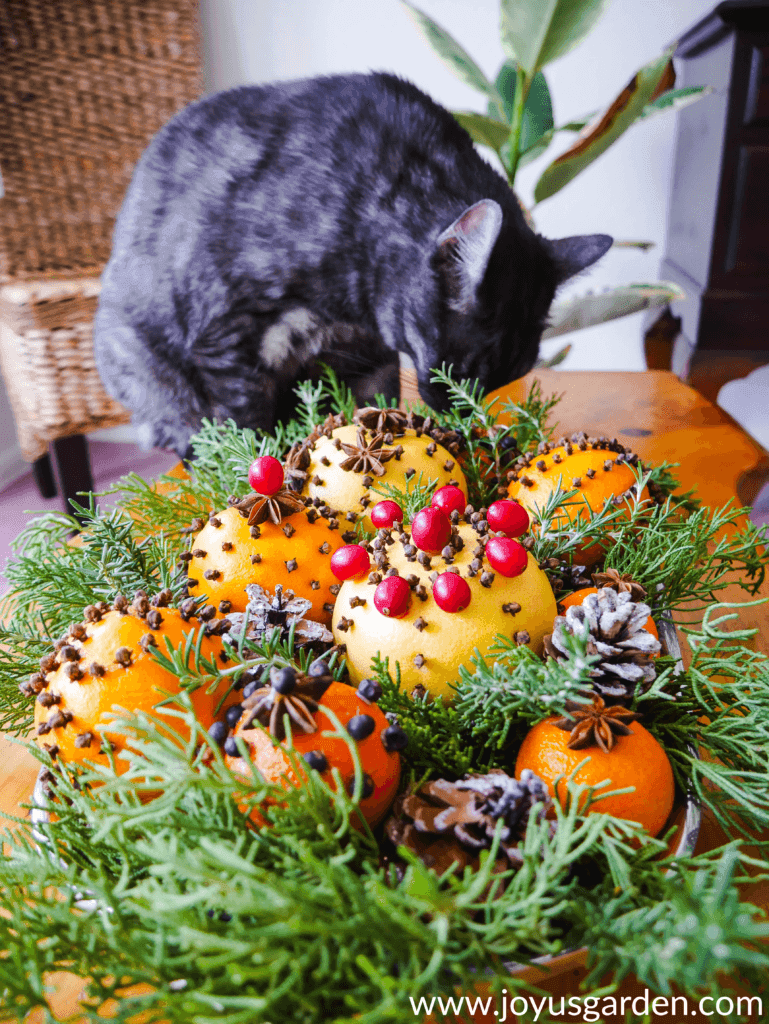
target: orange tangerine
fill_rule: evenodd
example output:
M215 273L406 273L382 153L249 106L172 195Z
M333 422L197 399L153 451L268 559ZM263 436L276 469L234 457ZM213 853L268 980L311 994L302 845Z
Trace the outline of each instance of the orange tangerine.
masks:
M517 757L515 774L518 779L524 769L529 768L547 784L551 794L564 804L566 796L566 779L559 781L556 793L555 778L568 775L589 755L590 759L574 776L576 783L594 785L608 779L611 784L598 790L596 794L632 786L633 792L600 800L589 809L588 813L605 813L640 823L652 836L656 836L663 828L672 810L675 790L672 768L664 750L655 738L637 721L629 725L631 735L615 737L613 748L606 753L596 745L576 750L567 747L571 733L556 726L557 718L551 717L534 726L525 737Z
M318 727L314 733L304 733L295 727L292 737L297 769L293 766L283 743L275 744L268 731L258 726L248 727L239 724L234 735L243 739L249 749L251 761L266 780L286 786L300 786L311 768L305 762L304 755L320 754L319 763L323 778L334 788L333 767L338 769L344 786L351 795L354 781L354 762L348 743L342 738L322 735L326 731L335 731L335 726L325 712L326 707L335 714L344 729L356 716L368 716L374 721L370 733L363 738L355 740L364 775L364 794L359 804L361 812L372 827L383 818L395 797L400 776L400 757L397 750L387 750L381 733L391 726L384 714L376 705L362 701L353 687L333 681L320 699L318 710L312 714ZM250 778L252 773L243 758L227 755L226 760L231 769ZM245 714L241 723L249 722Z

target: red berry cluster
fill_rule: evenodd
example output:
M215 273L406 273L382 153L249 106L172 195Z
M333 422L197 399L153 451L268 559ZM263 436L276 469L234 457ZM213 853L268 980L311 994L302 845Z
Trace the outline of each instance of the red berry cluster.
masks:
M514 577L523 573L528 565L528 552L517 539L529 529L529 516L525 509L515 501L503 499L492 503L487 512L487 522L492 535L486 543L485 554L491 568L505 577ZM411 523L411 543L427 555L437 555L450 543L452 534L452 513L463 514L467 508L467 498L462 489L454 485L447 485L434 492L431 505L417 512ZM377 585L373 597L374 605L380 613L388 617L401 618L408 614L411 604L411 589L407 581L399 576L388 576ZM472 593L469 582L456 572L446 571L435 577L432 589L434 600L442 610L452 613L463 611L470 604ZM332 570L339 580L358 578L370 570L369 555L361 545L348 545L337 550L331 560ZM371 512L371 520L375 527L389 529L404 521L404 512L395 501L386 500L376 503Z

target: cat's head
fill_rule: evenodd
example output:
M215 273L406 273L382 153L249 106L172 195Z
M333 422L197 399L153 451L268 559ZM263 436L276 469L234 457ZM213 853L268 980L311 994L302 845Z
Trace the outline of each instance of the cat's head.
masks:
M445 410L448 396L442 387L430 383L431 368L452 364L454 379L478 379L485 390L491 390L524 375L535 365L540 341L555 292L563 282L596 262L613 243L610 236L600 234L548 240L531 231L517 207L505 212L495 200L484 199L470 207L441 233L429 258L435 289L429 309L415 310L406 325L406 346L416 365L420 394L431 407Z

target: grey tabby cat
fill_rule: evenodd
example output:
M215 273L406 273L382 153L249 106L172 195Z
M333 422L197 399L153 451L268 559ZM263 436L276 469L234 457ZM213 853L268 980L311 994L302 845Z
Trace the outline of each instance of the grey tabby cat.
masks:
M157 134L139 162L118 219L95 322L96 364L109 391L132 412L143 442L185 453L202 417L232 418L241 426L269 428L297 401L291 389L322 359L348 380L362 403L377 392L397 396L399 353L407 353L416 366L421 396L432 407L445 408L445 391L430 383L431 369L446 362L457 376L477 378L490 390L530 370L556 287L603 256L612 241L606 234L547 240L531 231L508 184L477 154L469 136L445 110L411 84L388 74L374 73L238 88L205 98L181 111Z

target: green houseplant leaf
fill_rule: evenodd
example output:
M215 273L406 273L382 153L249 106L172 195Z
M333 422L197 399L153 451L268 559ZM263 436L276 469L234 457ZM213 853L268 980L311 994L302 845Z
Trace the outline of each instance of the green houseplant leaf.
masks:
M450 34L427 15L406 0L402 0L410 18L431 45L446 66L459 78L472 87L496 99L497 93L494 85L467 52Z
M550 324L541 335L544 340L599 324L653 307L665 305L672 301L685 298L685 294L676 284L669 282L658 282L649 284L642 283L618 286L599 293L585 295L555 303L551 307Z
M672 52L672 47L653 61L641 68L593 125L587 127L573 145L548 166L537 183L534 194L535 202L540 202L556 193L604 152L637 120L642 116L646 108L653 100L660 83L670 72L669 68Z
M543 134L554 128L552 100L548 84L542 72L538 72L531 81L525 102L521 132L521 149L526 150L533 146ZM499 118L509 125L512 118L516 85L517 71L515 62L507 59L500 69L495 83L497 91L502 99L502 110L503 116ZM499 102L490 101L488 114L492 117L498 117L500 112Z
M502 43L506 53L522 67L529 80L546 64L569 51L588 33L602 13L606 5L606 0L501 0L501 23Z
M458 122L470 135L474 142L488 146L499 154L501 149L508 139L510 131L509 125L492 117L468 111L454 111L453 115Z
M713 92L713 88L702 86L691 86L677 89L669 89L647 104L640 116L644 118L667 112L674 112L696 101Z

